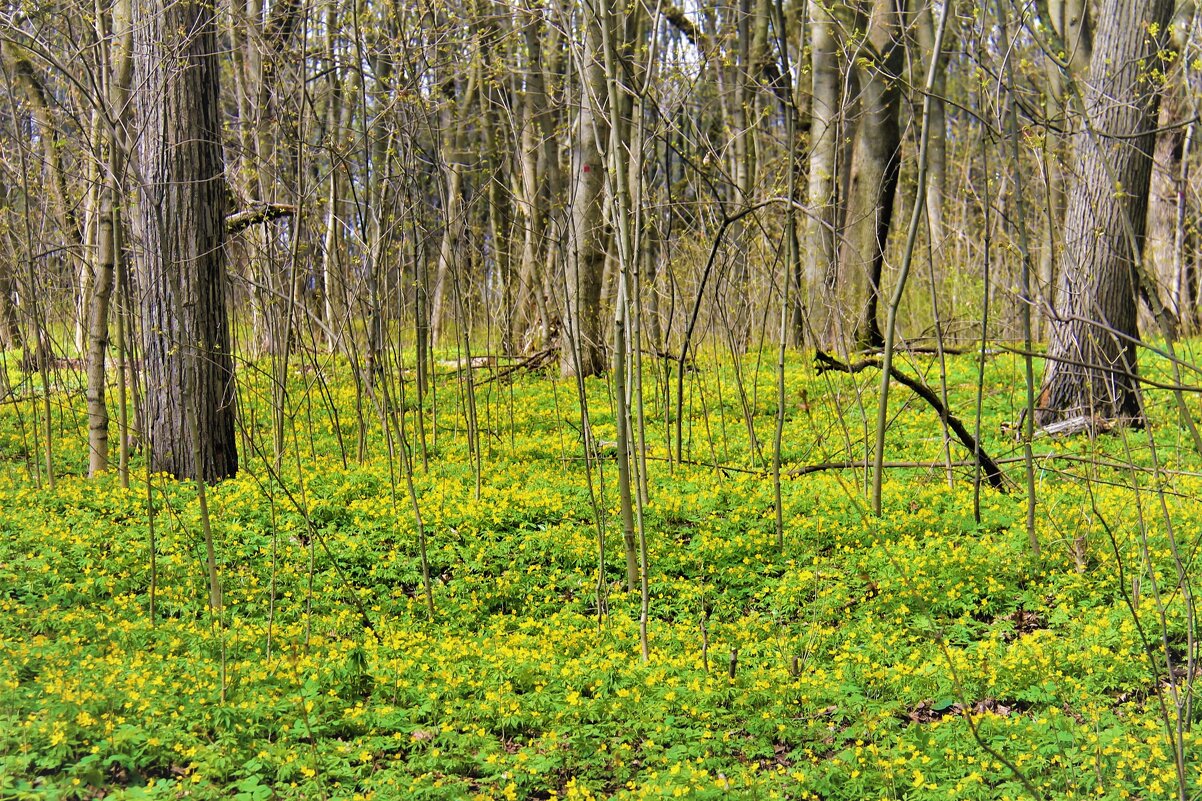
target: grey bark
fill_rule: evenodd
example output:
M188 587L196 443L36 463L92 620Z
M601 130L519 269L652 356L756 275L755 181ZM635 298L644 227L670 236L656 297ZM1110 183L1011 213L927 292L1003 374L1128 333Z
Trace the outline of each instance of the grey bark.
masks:
M842 80L838 61L837 24L823 0L810 0L811 30L812 117L810 133L808 200L813 212L807 223L806 286L813 330L820 343L829 346L834 338L837 319L837 259L838 189L837 170L840 139Z
M443 163L441 167L443 184L442 207L443 233L438 254L436 271L430 306L431 340L434 347L441 343L448 304L446 299L448 291L454 292L460 277L460 262L464 260L464 240L468 230L463 198L464 177L470 165L467 136L472 114L476 112L475 96L480 91L478 53L474 57L476 61L468 71L468 79L448 78L445 84L447 92L454 95L446 98L440 111L440 133ZM460 326L466 325L466 320L459 320Z
M1045 310L1055 304L1056 264L1062 256L1064 219L1068 199L1066 183L1070 170L1072 132L1078 123L1069 112L1070 82L1083 79L1088 73L1093 50L1093 30L1088 0L1047 0L1045 14L1059 42L1052 42L1053 49L1067 57L1065 66L1048 61L1047 66L1049 90L1045 102L1045 112L1050 125L1062 128L1064 133L1053 138L1046 155L1047 195L1046 234L1040 256L1039 279L1046 302L1039 305L1039 319L1046 327Z
M946 45L935 50L936 32L931 0L916 0L918 5L916 16L917 38L922 58L916 61L916 81L924 80L923 71L932 62L935 66L929 100L930 131L926 168L928 172L925 202L929 240L937 257L945 237L943 220L944 200L944 189L946 181L946 115L944 99L947 91L946 56L948 49Z
M119 258L117 225L121 225L119 211L121 179L124 162L124 132L132 66L132 36L130 0L115 0L108 18L109 30L105 32L102 17L97 36L108 49L103 61L108 117L114 122L112 131L97 126L97 133L102 140L101 151L107 154L107 163L100 167L104 178L96 189L95 235L96 244L87 320L86 368L89 445L89 476L104 470L109 466L108 444L110 419L106 399L107 370L106 363L109 344L109 312Z
M1134 419L1140 418L1136 356L1137 322L1137 269L1145 226L1159 88L1148 81L1147 65L1155 62L1161 43L1145 26L1156 26L1163 36L1173 7L1171 0L1107 0L1101 13L1083 99L1089 136L1082 137L1076 156L1076 168L1066 214L1056 318L1052 323L1047 365L1035 417L1040 426L1078 415Z
M17 293L17 283L14 279L11 261L5 258L0 258L0 349L10 350L21 347L22 342L16 303Z
M137 154L142 177L138 219L142 242L140 279L143 350L147 388L145 406L152 468L179 477L211 482L235 475L238 467L234 419L235 392L227 312L224 215L225 192L219 99L219 49L212 5L196 0L165 3L160 0L136 0L134 7L136 110L143 135L138 139Z
M520 8L520 26L526 59L524 66L524 85L521 94L521 130L519 144L519 202L515 210L523 231L514 304L520 327L513 335L526 346L544 347L559 315L548 309L544 287L549 278L544 269L552 252L553 227L552 200L562 197L559 176L559 138L556 132L556 111L550 100L549 76L557 74L559 59L560 41L556 27L547 25L543 9L537 4L528 0Z
M578 373L584 376L596 375L604 371L606 360L604 336L601 322L600 301L608 238L603 220L602 195L605 164L600 145L608 135L604 106L607 90L599 25L592 19L586 27L584 46L579 60L580 86L579 111L575 127L571 177L569 247L565 266L564 341L560 351L561 373L566 376Z
M844 306L852 314L858 314L853 341L857 347L876 348L883 344L878 311L886 241L891 227L896 189L900 173L900 79L905 58L895 0L873 0L865 21L866 45L858 60L861 113L852 156L846 225L840 264L845 291Z
M1144 262L1147 272L1153 279L1166 309L1177 322L1179 334L1188 335L1197 329L1197 309L1193 306L1182 251L1188 171L1187 151L1192 142L1193 121L1188 121L1189 106L1179 57L1174 63L1174 69L1166 78L1160 107L1149 194L1148 231ZM1173 45L1179 53L1184 51L1186 37L1181 32L1189 29L1190 19L1175 19ZM1141 325L1150 321L1141 318Z
M97 252L95 261L94 280L87 324L86 377L87 381L86 396L88 415L89 461L89 476L105 470L109 465L108 446L109 416L106 401L106 358L109 342L108 318L110 301L114 284L115 266L114 229L115 221L112 186L107 180L99 192L102 196L97 218Z

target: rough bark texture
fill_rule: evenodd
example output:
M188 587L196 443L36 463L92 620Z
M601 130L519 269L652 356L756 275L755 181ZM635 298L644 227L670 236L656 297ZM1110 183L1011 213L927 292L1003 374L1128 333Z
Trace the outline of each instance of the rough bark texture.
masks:
M236 474L233 367L229 347L224 247L224 192L216 26L211 5L197 0L164 3L160 0L138 0L135 5L135 66L136 106L143 135L137 141L142 180L138 214L143 250L139 277L147 391L145 407L153 468L179 477L216 481Z
M1080 414L1105 418L1139 418L1135 340L1137 336L1137 260L1144 233L1159 89L1149 75L1161 42L1149 30L1165 31L1172 8L1170 0L1107 0L1101 13L1084 98L1088 133L1078 143L1075 174L1066 213L1056 320L1052 323L1049 357L1035 419L1040 426ZM1135 238L1133 254L1128 230Z
M1090 67L1093 50L1093 26L1090 17L1088 0L1048 0L1047 5L1050 22L1063 44L1066 51L1070 68L1077 77L1084 76ZM1127 22L1134 22L1135 18L1129 18Z
M892 221L895 194L900 172L900 78L903 66L904 49L901 42L897 10L893 0L874 0L867 21L865 47L860 59L861 113L852 157L846 229L841 261L842 280L848 291L843 304L848 314L859 314L853 334L857 347L879 347L883 342L878 319L880 287L884 261L884 249Z

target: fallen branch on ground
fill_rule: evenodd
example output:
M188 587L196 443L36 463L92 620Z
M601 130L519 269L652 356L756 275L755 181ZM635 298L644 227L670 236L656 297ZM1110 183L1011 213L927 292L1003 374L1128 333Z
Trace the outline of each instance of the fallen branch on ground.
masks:
M1120 422L1098 416L1086 415L1082 415L1054 422L1037 428L1034 434L1034 438L1048 437L1064 437L1084 433L1093 438L1102 433L1110 432Z
M977 441L962 423L949 412L935 392L919 379L908 376L896 367L891 367L890 372L891 377L910 389L929 404L980 464L990 485L1000 492L1006 492L1005 478L998 464L982 449ZM881 361L871 357L849 364L845 363L818 349L815 353L815 368L819 374L829 370L851 374L858 373L869 367L881 368Z
M523 370L534 371L542 368L558 354L558 347L552 347L537 352L526 357L515 364L510 365L500 370L493 375L483 379L480 383L486 383L496 380L506 380L515 373Z

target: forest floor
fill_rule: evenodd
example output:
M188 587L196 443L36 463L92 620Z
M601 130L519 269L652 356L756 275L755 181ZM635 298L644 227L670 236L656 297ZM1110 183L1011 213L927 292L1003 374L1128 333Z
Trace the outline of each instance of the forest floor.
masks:
M640 657L640 592L627 592L615 462L609 454L589 474L582 454L576 383L524 372L511 384L474 372L481 460L468 447L462 370L437 377L438 414L419 417L410 376L404 427L413 451L415 497L426 535L433 617L425 595L416 522L401 461L390 460L382 418L336 359L293 368L286 417L287 451L275 472L268 385L262 374L242 369L242 474L208 491L223 610L211 614L196 487L153 476L154 532L140 453L127 490L113 473L87 480L85 407L78 376L59 375L51 399L57 481L51 489L40 471L42 397L14 368L15 398L0 403L0 798L399 799L639 798L850 799L1187 798L1202 792L1191 653L1198 648L1190 585L1202 533L1202 462L1179 427L1169 392L1149 390L1149 429L1035 442L1037 559L1028 538L1022 449L1012 434L1025 398L1021 358L1002 353L985 361L981 442L1008 472L1009 493L974 486L970 452L951 442L952 466L889 468L881 518L869 514L863 467L797 473L805 465L868 460L880 373L816 374L805 353L789 356L783 449L783 550L777 543L771 459L776 413L774 353L739 362L706 360L685 376L684 455L690 464L671 464L662 389L646 375L648 659ZM940 419L907 388L893 384L886 461L942 465L946 457ZM949 359L949 408L974 429L978 357ZM615 439L607 384L586 382L597 438ZM901 357L901 368L940 389L938 359ZM360 459L356 407L364 409L366 434ZM599 531L606 553L598 604Z

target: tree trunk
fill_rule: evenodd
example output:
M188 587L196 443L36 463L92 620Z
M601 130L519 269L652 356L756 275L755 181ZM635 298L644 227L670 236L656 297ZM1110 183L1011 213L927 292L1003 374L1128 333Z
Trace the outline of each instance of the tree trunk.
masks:
M579 112L576 125L572 164L570 239L566 268L564 316L565 338L561 347L561 373L566 376L578 373L584 376L596 375L604 370L606 358L600 311L601 288L607 248L602 203L604 160L599 146L607 135L606 118L603 112L607 89L597 20L589 18L581 61Z
M0 349L15 350L23 344L20 338L20 321L18 310L19 293L15 275L17 262L10 254L16 254L20 250L13 246L9 252L0 254ZM12 186L0 186L0 208L11 209L13 205ZM0 369L0 392L4 392L8 389L4 382L7 377L7 371ZM0 240L6 244L13 244L13 233L10 228Z
M757 102L758 54L766 49L767 5L759 0L740 0L732 9L736 44L729 82L732 90L725 98L727 102L723 111L732 138L730 171L733 178L733 205L736 210L752 203L757 167ZM735 353L745 353L751 339L752 309L753 304L750 288L750 271L752 234L741 218L731 226L728 236L733 250L731 257L731 273L723 307L730 330L730 342Z
M1062 45L1067 58L1067 74L1062 66L1049 60L1047 64L1049 90L1045 99L1045 114L1051 127L1060 127L1061 133L1051 138L1052 142L1046 153L1047 185L1046 235L1040 255L1039 282L1044 303L1037 303L1038 319L1043 326L1050 325L1046 310L1055 305L1054 288L1057 280L1056 265L1063 255L1063 226L1067 203L1067 178L1071 170L1071 141L1078 122L1070 118L1071 97L1070 82L1081 80L1087 75L1092 55L1093 35L1088 0L1048 0L1047 11L1051 25Z
M5 256L0 256L0 349L8 350L20 348L22 344L17 302L19 297L17 283L14 279L13 268L14 262ZM6 188L0 189L0 198L6 208L9 204ZM0 369L0 381L6 378L6 372ZM0 392L6 388L0 383Z
M900 84L904 52L900 36L897 8L892 0L874 0L867 19L866 44L860 58L861 114L852 156L846 230L841 262L842 279L848 290L844 302L852 313L859 313L854 333L855 346L865 348L880 347L883 343L878 317L879 299L886 241L891 227L896 189L900 173Z
M93 289L87 322L87 349L86 356L89 453L89 476L107 469L109 464L108 449L109 416L105 396L107 374L106 359L109 342L109 308L114 282L115 267L114 226L116 222L114 214L112 184L106 180L99 190L101 196L97 218L97 250Z
M811 28L812 117L810 139L808 200L813 214L808 217L806 283L813 334L822 346L831 346L835 336L837 316L837 257L838 193L837 168L840 145L841 96L842 84L836 36L837 25L829 9L819 0L810 0Z
M447 292L456 293L466 277L463 267L470 250L464 240L470 234L464 200L464 178L470 167L471 155L468 146L468 128L474 124L472 117L476 95L480 92L478 64L474 63L464 70L466 77L445 75L443 86L444 101L440 114L441 175L444 193L441 197L442 234L430 306L431 346L441 345L448 308ZM457 324L462 331L467 324L466 319L458 319ZM460 305L458 296L453 294L455 306ZM472 58L479 59L478 51Z
M1148 273L1155 282L1163 305L1177 322L1179 334L1188 335L1195 329L1196 311L1186 298L1183 254L1178 246L1182 243L1181 228L1185 221L1184 210L1188 189L1188 148L1191 144L1193 123L1187 119L1189 106L1181 60L1177 59L1171 72L1166 76L1161 101L1149 193L1148 226L1144 263ZM1187 44L1183 31L1189 30L1190 19L1174 19L1172 47L1178 52L1183 52ZM1152 321L1141 315L1141 325Z
M939 52L935 52L936 29L933 3L929 0L917 0L918 6L916 17L917 37L922 57L915 72L917 85L924 80L923 71L934 60L936 64L929 106L930 119L927 164L928 177L926 185L925 208L928 223L929 239L933 251L936 270L940 261L939 255L944 239L943 211L944 207L944 189L946 181L946 116L944 100L947 89L946 65L948 48L946 42Z
M346 171L340 163L331 170L327 180L328 189L320 267L326 342L332 351L342 351L353 338L348 328L347 311L351 307L344 256L344 199L348 194ZM339 18L335 4L329 1L324 10L326 29L323 44L327 65L327 88L326 127L336 153L350 153L353 148L351 128L353 113L352 90L353 82L345 82L339 63L341 55L335 33L339 28Z
M1148 30L1166 31L1172 7L1170 0L1107 0L1100 16L1084 98L1086 136L1081 139L1066 213L1056 319L1052 323L1047 366L1035 418L1040 426L1079 415L1138 420L1140 416L1136 364L1137 312L1137 272L1145 225L1159 91L1147 80L1149 65L1156 62L1161 43Z
M140 280L146 382L146 414L152 469L208 482L232 476L238 471L234 417L235 393L226 302L224 235L225 186L222 162L218 40L212 5L194 0L167 3L162 0L137 0L134 11L136 103L142 134L137 143L142 182L139 203L139 221L143 247Z
M107 31L102 17L97 24L97 36L106 48L102 63L109 117L114 123L112 132L96 125L98 150L107 155L107 164L98 165L98 174L103 175L95 191L94 234L96 244L91 272L93 277L86 320L86 363L89 452L89 476L109 468L108 445L110 421L106 399L110 304L115 285L115 269L120 257L118 246L120 239L116 226L120 225L121 176L124 171L124 133L128 120L127 112L132 64L132 35L129 0L118 0L113 3Z

